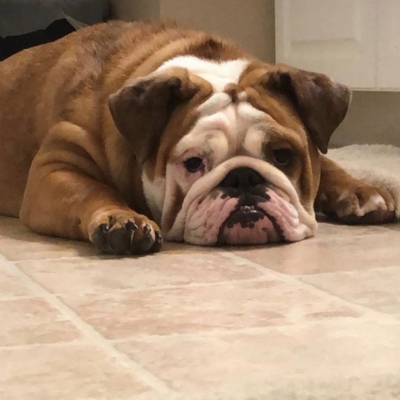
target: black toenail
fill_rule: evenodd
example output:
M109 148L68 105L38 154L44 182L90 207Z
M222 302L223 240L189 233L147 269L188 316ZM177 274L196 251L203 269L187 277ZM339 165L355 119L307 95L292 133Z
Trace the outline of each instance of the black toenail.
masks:
M105 234L106 233L109 231L109 224L104 224L106 223L102 224L101 224L98 229L103 233Z
M157 231L155 233L155 240L152 247L151 246L150 252L153 253L157 252L161 250L162 244L163 241L161 232Z
M143 229L144 236L145 235L147 236L151 234L152 229L150 225L146 224Z
M132 221L128 221L127 225L126 223L126 228L131 231L136 231L138 228L138 226L134 223Z
M161 242L162 240L162 236L161 232L157 231L155 233L155 241L157 242Z

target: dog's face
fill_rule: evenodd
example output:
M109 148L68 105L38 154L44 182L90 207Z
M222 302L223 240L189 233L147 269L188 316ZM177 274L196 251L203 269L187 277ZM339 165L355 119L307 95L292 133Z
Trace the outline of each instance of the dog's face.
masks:
M227 244L260 244L285 241L297 241L313 235L316 229L313 204L319 186L320 172L319 151L326 152L329 138L346 114L350 97L349 91L343 86L333 83L328 77L282 66L278 67L239 60L217 64L188 57L182 57L165 64L155 72L128 85L110 98L110 108L117 127L132 145L137 157L143 168L143 182L145 195L154 217L160 224L166 239L204 245Z

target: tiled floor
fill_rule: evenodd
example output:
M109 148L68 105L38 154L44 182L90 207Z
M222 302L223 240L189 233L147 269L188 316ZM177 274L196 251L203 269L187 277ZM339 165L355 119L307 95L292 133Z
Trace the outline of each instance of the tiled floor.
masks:
M116 258L99 256L90 245L37 236L21 226L17 220L0 217L0 400L168 400L173 399L196 400L347 400L381 400L400 399L400 225L381 227L346 227L322 224L316 238L294 244L267 248L210 249L168 244L159 255L137 258Z

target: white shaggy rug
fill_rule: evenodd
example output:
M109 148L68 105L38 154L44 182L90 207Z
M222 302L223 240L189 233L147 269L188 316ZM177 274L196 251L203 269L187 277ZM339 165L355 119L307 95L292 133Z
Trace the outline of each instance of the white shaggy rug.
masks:
M394 196L396 203L396 217L400 220L400 147L388 145L352 145L334 149L330 149L327 156L338 163L348 172L355 177L368 183L388 190Z

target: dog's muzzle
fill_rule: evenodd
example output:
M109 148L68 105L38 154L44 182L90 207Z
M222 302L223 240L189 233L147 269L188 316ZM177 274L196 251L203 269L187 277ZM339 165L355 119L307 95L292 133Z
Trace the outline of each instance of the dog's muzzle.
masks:
M269 230L269 240L274 242L279 241L286 241L284 233L274 216L266 211L265 203L272 199L267 190L268 184L264 178L254 169L247 167L241 167L230 171L218 186L222 191L222 199L229 197L231 199L238 199L234 207L220 227L218 235L218 244L238 244L241 230L247 231L248 241L255 243L258 241L256 237L250 238L253 235L250 230L260 225L265 232ZM271 236L271 232L276 233Z
M316 227L314 215L308 213L301 203L295 188L287 177L273 166L263 161L254 159L244 156L239 156L228 160L198 180L187 194L173 227L169 232L168 240L179 240L183 237L185 242L202 245L237 245L260 244L297 241L313 235Z

